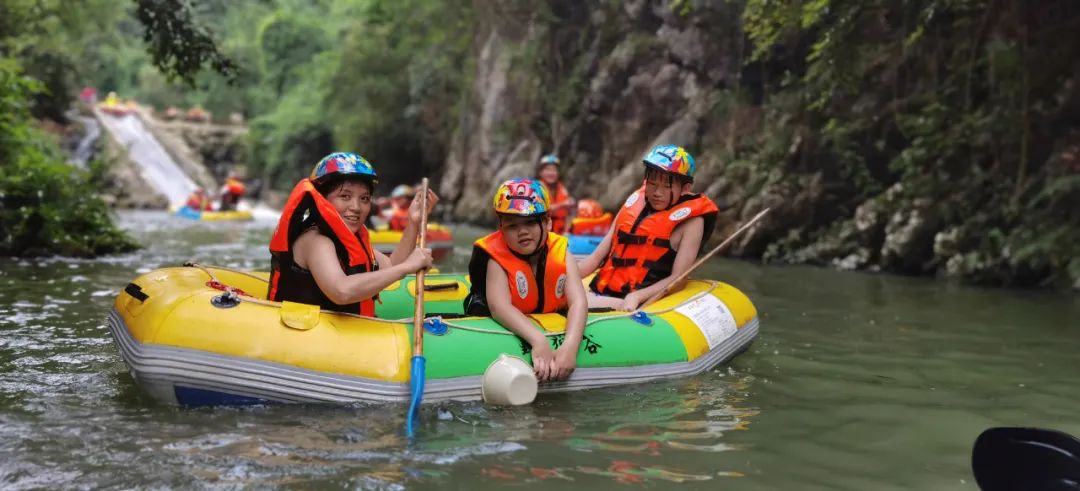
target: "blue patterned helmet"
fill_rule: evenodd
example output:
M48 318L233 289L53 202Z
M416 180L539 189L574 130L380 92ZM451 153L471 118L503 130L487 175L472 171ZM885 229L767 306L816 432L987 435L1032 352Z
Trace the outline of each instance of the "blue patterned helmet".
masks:
M665 172L681 175L693 180L696 167L694 159L684 148L675 145L665 144L654 147L643 159L643 163L648 167L652 167Z
M371 164L361 156L355 153L347 152L336 152L326 156L315 165L310 176L311 180L317 184L324 181L335 174L361 177L374 184L378 182L376 174Z

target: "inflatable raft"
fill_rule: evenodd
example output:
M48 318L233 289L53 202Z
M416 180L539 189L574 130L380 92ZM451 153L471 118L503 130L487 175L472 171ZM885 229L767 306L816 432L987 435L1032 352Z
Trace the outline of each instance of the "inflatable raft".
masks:
M572 235L568 235L568 249L571 254L577 256L586 256L593 253L602 241L604 236L576 235L570 234Z
M253 219L253 213L249 210L217 211L201 211L187 206L171 209L173 214L180 217L196 220L207 221L245 221Z
M416 282L412 276L390 286L382 294L377 310L381 319L319 311L315 306L265 301L266 276L195 265L156 270L134 279L118 296L107 321L120 352L137 384L157 401L186 405L224 405L278 402L296 403L403 402L408 401L412 331L411 314ZM700 374L734 357L747 348L758 333L758 316L749 299L734 287L715 281L691 280L686 287L649 307L643 315L620 312L590 313L573 375L565 381L540 385L540 393L604 387ZM425 337L426 377L424 402L481 399L481 376L493 360L505 353L530 361L530 346L489 318L460 316L462 300L468 291L468 279L461 275L430 275L424 296L428 312ZM566 319L556 313L530 316L556 347L562 342Z
M437 224L428 224L426 243L432 250L433 259L437 261L447 257L453 250L452 232L448 227ZM373 248L385 254L391 254L402 238L402 232L380 227L369 232Z

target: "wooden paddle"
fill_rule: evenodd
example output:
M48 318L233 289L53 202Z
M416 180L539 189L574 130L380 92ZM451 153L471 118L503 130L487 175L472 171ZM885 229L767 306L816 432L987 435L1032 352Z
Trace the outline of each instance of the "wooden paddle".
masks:
M414 327L414 336L413 355L411 362L410 389L411 393L410 404L407 414L406 431L408 438L414 437L414 422L417 418L419 407L422 400L425 381L426 360L423 355L424 313L424 284L426 270L421 270L416 273L415 286L415 306L413 319ZM428 179L423 177L419 194L421 214L421 221L419 231L418 247L423 249L426 245L427 211Z
M667 295L673 290L675 286L684 280L694 271L708 260L731 244L733 240L758 221L771 210L767 208L760 212L749 221L743 225L717 246L697 261L688 269L666 285L662 290L656 293L639 306L638 310L641 310Z

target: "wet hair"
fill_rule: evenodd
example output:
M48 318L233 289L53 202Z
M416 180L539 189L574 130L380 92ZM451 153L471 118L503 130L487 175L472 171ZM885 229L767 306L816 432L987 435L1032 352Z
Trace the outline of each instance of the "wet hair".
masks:
M347 183L359 183L365 185L368 189L370 193L374 194L374 185L369 178L362 177L355 174L334 174L321 181L317 182L315 185L316 190L326 198L332 193Z

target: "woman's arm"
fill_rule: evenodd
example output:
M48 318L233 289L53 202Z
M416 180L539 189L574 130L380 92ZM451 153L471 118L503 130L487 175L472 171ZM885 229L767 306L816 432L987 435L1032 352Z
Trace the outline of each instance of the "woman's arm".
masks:
M672 273L649 287L629 293L625 298L622 310L629 311L634 311L645 301L662 290L677 277L689 269L695 260L700 249L704 226L704 220L698 216L677 227L674 233L682 233L673 267Z
M334 303L344 305L372 298L386 287L412 273L431 265L430 250L417 250L403 262L377 271L350 275L346 275L339 262L333 242L313 229L299 236L294 245L293 251L297 264L309 270L320 289Z
M494 319L508 329L527 341L532 347L532 355L534 370L539 381L545 381L553 376L553 352L544 334L521 312L511 302L505 270L493 259L489 259L486 272L487 288L486 294L488 306Z

